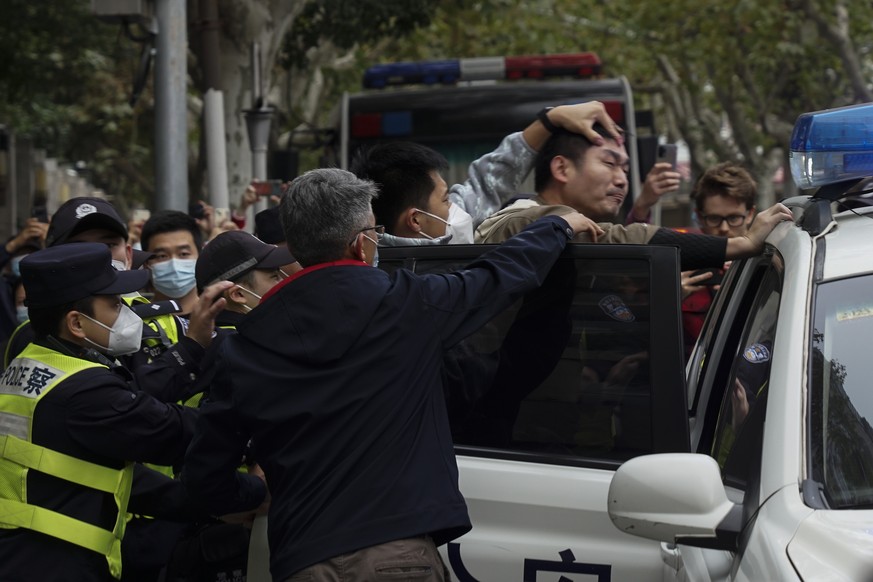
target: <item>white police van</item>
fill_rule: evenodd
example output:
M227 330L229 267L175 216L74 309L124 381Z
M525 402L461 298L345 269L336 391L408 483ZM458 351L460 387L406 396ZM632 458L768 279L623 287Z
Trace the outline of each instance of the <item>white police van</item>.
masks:
M471 532L441 549L457 581L571 581L839 579L873 579L873 446L873 391L864 384L873 373L866 340L873 333L873 207L864 208L864 177L873 174L873 123L873 105L801 116L791 146L799 185L819 189L820 196L788 200L797 220L774 229L763 256L736 262L726 277L686 371L681 340L678 251L670 247L623 245L569 245L544 284L446 356L448 400L463 493L474 525ZM438 272L460 268L483 251L482 245L380 249L380 268ZM249 581L269 580L262 519L252 536Z

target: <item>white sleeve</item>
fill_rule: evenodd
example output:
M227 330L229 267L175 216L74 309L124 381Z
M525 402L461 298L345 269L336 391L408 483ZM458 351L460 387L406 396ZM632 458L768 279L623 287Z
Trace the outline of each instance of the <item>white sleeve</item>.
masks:
M477 225L500 208L508 200L518 193L518 188L532 169L537 152L526 143L521 132L515 132L505 137L496 149L472 162L468 170L468 178L464 183L452 185L449 190L450 200L462 208L473 217L474 225Z

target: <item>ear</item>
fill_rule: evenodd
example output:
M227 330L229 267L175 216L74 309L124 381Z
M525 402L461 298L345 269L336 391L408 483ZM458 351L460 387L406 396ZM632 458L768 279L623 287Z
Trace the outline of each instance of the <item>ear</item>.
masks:
M366 257L364 250L364 238L362 233L358 233L352 246L353 257L363 262L367 262Z
M561 155L557 155L550 161L550 167L552 178L557 182L563 184L568 182L573 165L569 159Z
M237 286L233 286L225 292L224 296L229 303L242 304L247 304L245 293Z
M409 230L415 233L419 233L422 229L421 221L419 219L419 214L414 208L410 207L401 214L400 219L401 224L405 227L405 230ZM394 229L398 232L404 232L400 229Z
M132 267L132 246L128 244L127 246L126 244L126 267L129 271Z
M70 311L65 314L62 324L63 328L71 335L75 338L84 339L86 334L81 324L81 317L78 311Z

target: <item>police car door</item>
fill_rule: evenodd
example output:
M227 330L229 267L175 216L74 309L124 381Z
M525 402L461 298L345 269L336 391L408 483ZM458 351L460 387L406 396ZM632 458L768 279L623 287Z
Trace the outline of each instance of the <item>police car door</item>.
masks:
M764 444L764 423L768 409L770 374L785 270L780 256L771 250L762 256L736 263L730 271L711 309L702 335L692 355L688 370L689 401L692 418L691 441L696 452L712 456L719 464L728 499L743 506L743 523L733 531L728 527L707 548L678 544L662 544L665 554L673 557L666 562L665 578L695 581L728 580L746 551L754 522L763 499L760 490ZM759 575L769 578L769 574L758 571Z
M624 245L569 245L541 288L529 294L445 356L444 382L460 473L460 487L467 500L474 530L440 549L456 581L563 581L661 580L663 563L660 544L617 531L607 515L607 492L613 472L624 460L647 453L689 451L679 307L678 250L667 247ZM380 267L390 271L403 266L422 273L456 270L487 249L487 244L380 249Z

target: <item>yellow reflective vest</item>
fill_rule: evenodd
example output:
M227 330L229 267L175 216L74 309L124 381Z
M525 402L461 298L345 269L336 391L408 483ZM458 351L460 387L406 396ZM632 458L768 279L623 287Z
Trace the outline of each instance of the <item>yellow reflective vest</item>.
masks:
M157 345L160 343L166 348L178 342L181 336L179 325L177 323L177 318L172 314L165 314L154 317L149 317L144 319L144 324L149 326L161 336L160 342L156 340L150 340L150 345ZM140 295L121 297L128 306L136 304L146 304L150 303L148 299Z
M0 528L26 528L96 552L106 557L111 576L121 578L121 543L125 527L125 516L132 485L133 463L126 463L123 469L117 469L82 460L33 443L31 438L34 414L41 399L63 381L86 369L105 366L63 354L35 344L30 344L11 363L0 378ZM118 511L113 529L109 530L27 502L27 474L32 470L113 496Z

